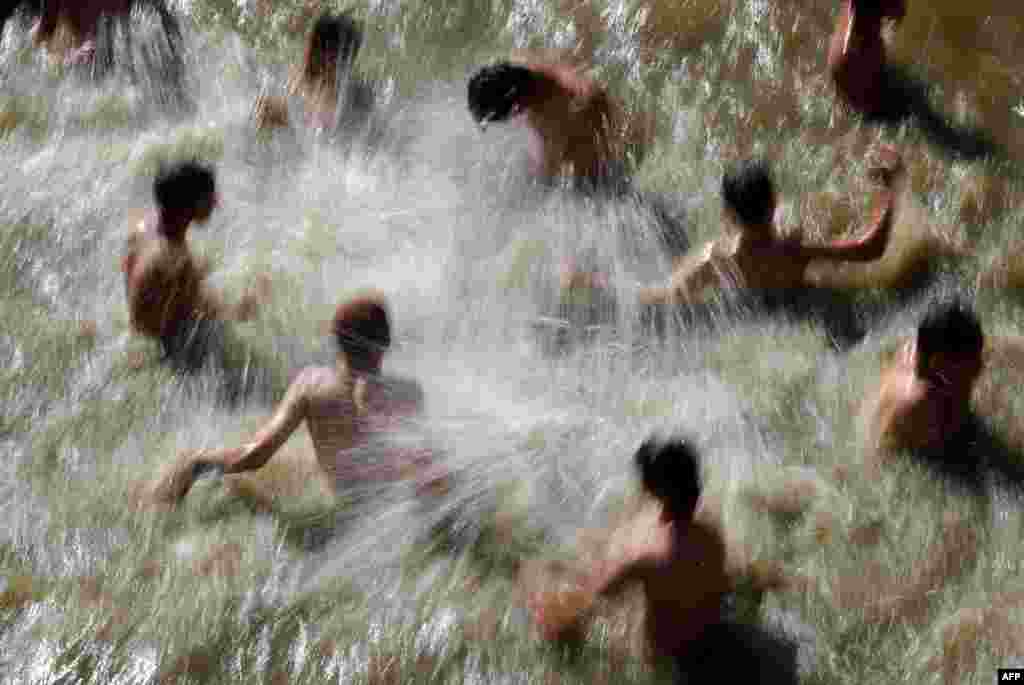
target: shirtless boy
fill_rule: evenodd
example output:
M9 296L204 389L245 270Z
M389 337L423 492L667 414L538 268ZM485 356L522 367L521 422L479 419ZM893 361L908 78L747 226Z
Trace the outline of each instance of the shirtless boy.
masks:
M885 73L886 57L885 44L881 33L883 21L887 19L899 22L906 14L905 0L843 0L830 43L828 54L828 70L839 96L856 110L868 115L882 114L891 103L886 103L886 90Z
M804 275L810 262L818 259L856 262L871 261L881 257L889 240L899 199L896 186L903 173L902 158L894 151L885 147L879 154L878 164L871 170L871 176L879 185L868 229L862 238L821 245L812 245L779 239L775 229L776 193L768 165L761 160L747 161L725 174L722 185L725 224L734 233L707 244L699 252L682 257L675 267L668 287L648 288L640 292L640 305L691 303L705 300L712 290L741 290L777 294L810 287Z
M868 400L867 410L871 457L868 468L876 469L881 458L887 452L904 449L939 454L960 449L964 432L970 428L972 390L983 366L984 335L980 323L972 310L958 301L933 306L921 322L914 339L905 343L889 366L883 369L877 394ZM966 458L966 454L956 454L954 458Z
M373 107L373 93L369 84L351 75L352 66L363 41L362 29L347 12L339 15L323 14L317 20L307 37L302 64L289 79L288 94L303 99L308 124L315 130L329 130L334 127L339 99L339 75L344 89L343 103L351 114L365 114ZM289 126L287 101L280 97L261 95L256 101L253 117L257 129L270 129Z
M180 27L165 0L40 0L41 16L31 32L36 45L45 45L50 52L64 52L66 64L82 64L91 62L95 58L97 47L96 42L100 21L105 16L118 18L123 22L127 21L135 7L149 6L159 15L169 44L176 51L180 42ZM56 45L57 30L62 29L66 39L66 44Z
M589 573L575 593L581 597L574 612L559 612L543 593L534 593L529 600L534 620L545 638L555 640L571 636L597 597L615 595L632 585L642 587L646 605L644 630L648 647L657 655L682 660L691 655L695 643L709 627L721 621L721 601L732 586L726 572L726 546L717 529L695 517L701 493L698 458L695 448L686 441L676 439L663 443L650 438L637 451L634 458L644 490L655 498L661 507L656 518L641 518L616 533L621 539L615 555Z
M639 124L628 119L621 105L597 82L581 73L577 66L566 61L524 60L502 62L483 67L473 75L468 84L468 104L472 116L483 128L491 122L523 117L531 138L529 150L532 173L546 181L567 180L583 187L602 186L621 181L630 154L641 155L651 135L650 121L645 120Z
M333 322L333 331L338 348L337 363L332 367L308 367L298 374L271 419L243 446L189 453L172 466L153 487L151 497L158 503L172 504L185 496L198 476L211 470L225 475L257 470L266 464L304 421L310 433L318 462L318 471L332 489L336 483L354 479L391 480L407 475L416 475L421 489L437 489L444 478L430 462L430 450L383 444L389 433L414 422L422 404L422 390L416 381L382 375L382 359L391 342L389 315L383 297L374 293L354 298L338 307ZM358 447L366 449L364 464L355 458Z
M159 341L168 357L183 361L190 358L197 363L202 354L204 332L210 323L219 320L247 321L254 315L258 301L264 292L250 291L237 305L227 305L205 287L204 281L208 267L198 261L190 251L186 238L187 229L194 223L205 224L218 204L214 170L195 162L183 162L159 171L153 187L156 207L147 213L129 235L122 261L131 325L134 331Z

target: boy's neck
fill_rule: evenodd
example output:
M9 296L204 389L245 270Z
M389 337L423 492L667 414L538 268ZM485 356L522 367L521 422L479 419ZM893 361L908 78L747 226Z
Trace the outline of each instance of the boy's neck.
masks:
M377 366L362 364L353 364L349 357L343 353L338 355L337 362L337 368L340 374L356 379L361 378L374 378L381 376L381 366Z
M659 518L659 521L664 524L673 524L682 529L684 529L693 523L695 508L687 510L685 513L678 513L663 504Z
M158 209L156 213L156 231L169 242L177 244L184 243L187 230L192 220L190 213L176 213Z
M770 224L744 226L746 225L736 224L739 237L738 242L740 249L761 248L772 247L776 242L774 231L774 227Z

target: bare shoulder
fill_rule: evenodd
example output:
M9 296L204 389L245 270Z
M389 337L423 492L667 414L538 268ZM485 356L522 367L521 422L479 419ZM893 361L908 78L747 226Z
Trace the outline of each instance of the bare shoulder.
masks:
M538 74L548 77L564 89L574 97L588 98L605 92L601 85L586 73L588 66L585 62L564 51L520 51L513 55L512 61L525 67Z
M679 259L673 270L670 280L670 288L683 293L689 297L698 297L704 286L709 284L711 274L717 261L724 259L723 246L717 241L711 241Z
M726 544L718 523L702 518L698 518L691 523L687 532L686 538L688 550L699 554L701 558L710 561L720 562L724 568L726 556Z
M306 392L329 391L341 386L344 382L337 370L328 366L309 366L302 369L296 376L292 383L292 387Z
M144 208L132 208L127 211L126 216L127 228L129 237L137 235L141 235L146 233L148 224L147 219L150 212Z
M904 345L894 356L883 365L876 394L864 399L870 422L869 427L871 441L876 450L886 450L901 447L917 429L917 416L927 401L926 386L915 376L908 349Z
M711 260L715 254L716 246L716 241L709 241L700 247L691 251L679 258L678 258L673 270L672 277L673 283L677 280L683 281L693 271Z
M148 231L147 222L147 214L146 210L139 208L128 210L126 217L125 248L125 254L138 252L148 239L152 239L152 233Z

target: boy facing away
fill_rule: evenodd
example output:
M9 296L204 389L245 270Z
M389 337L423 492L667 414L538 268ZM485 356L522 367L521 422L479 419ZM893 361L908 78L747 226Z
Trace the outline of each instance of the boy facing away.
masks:
M236 304L228 305L204 284L209 266L193 255L185 237L192 224L206 224L219 203L214 170L196 162L184 162L167 167L159 172L153 186L155 208L145 214L128 236L121 263L131 324L133 331L159 341L166 356L190 366L201 366L212 324L221 320L246 321L254 316L260 299L266 295L268 284L262 281Z
M410 474L419 477L420 491L444 489L444 474L433 465L430 449L390 444L386 439L406 422L413 421L422 408L423 393L418 382L382 374L382 360L391 343L390 319L383 296L369 292L341 304L336 311L332 327L338 351L335 366L310 366L298 373L273 415L251 439L241 446L186 453L176 464L172 464L151 488L150 499L160 504L174 504L185 496L198 476L210 471L228 475L260 470L304 422L313 442L317 465L313 470L331 492L346 480L393 480ZM367 448L366 454L356 454L358 448Z
M633 456L644 491L654 497L661 507L656 518L640 516L616 532L613 542L615 554L591 570L568 598L557 598L554 603L542 592L533 592L528 601L535 622L546 639L559 640L574 635L597 597L613 597L632 585L642 587L646 607L644 630L647 646L654 655L679 659L690 656L694 645L709 627L720 622L722 598L732 587L726 571L726 546L718 530L712 525L695 517L702 492L697 452L689 442L677 438L664 442L648 438Z

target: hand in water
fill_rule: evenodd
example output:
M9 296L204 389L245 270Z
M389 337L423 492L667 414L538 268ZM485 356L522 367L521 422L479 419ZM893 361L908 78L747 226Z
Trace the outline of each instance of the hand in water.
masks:
M592 593L586 590L578 580L568 577L569 572L556 563L531 562L524 565L520 580L526 592L526 603L533 622L541 636L546 640L559 641L577 641L583 639L585 615L593 604L594 598Z
M165 466L156 480L150 484L144 497L149 503L161 506L173 506L183 499L197 479L211 473L223 475L223 466L203 460L204 450L182 452L174 463Z

